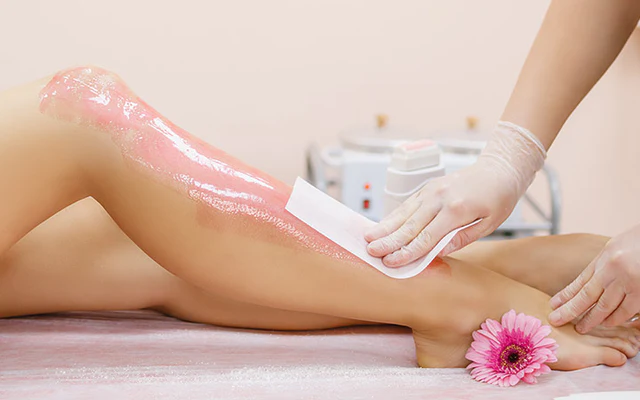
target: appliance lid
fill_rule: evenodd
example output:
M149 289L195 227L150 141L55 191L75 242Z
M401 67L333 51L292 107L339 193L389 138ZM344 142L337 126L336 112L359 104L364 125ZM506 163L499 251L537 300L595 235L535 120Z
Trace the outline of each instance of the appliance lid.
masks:
M421 136L414 132L393 129L388 127L388 117L385 115L376 115L376 127L347 130L340 134L340 141L344 147L355 151L381 153L391 153L396 146L419 139Z
M442 148L443 152L449 153L462 154L480 154L483 149L486 146L487 142L483 140L477 140L457 138L442 138L437 140L438 144Z
M477 118L471 116L466 118L467 125L467 129L464 131L440 135L436 140L444 152L448 153L463 154L480 154L486 145L488 140L488 136L482 132L477 130Z

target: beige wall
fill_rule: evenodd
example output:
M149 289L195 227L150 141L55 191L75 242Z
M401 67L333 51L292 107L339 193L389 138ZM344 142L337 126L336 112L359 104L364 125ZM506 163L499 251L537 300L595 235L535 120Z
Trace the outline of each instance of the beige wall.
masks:
M435 1L415 0L393 1L316 0L166 1L0 0L0 88L26 81L70 65L86 63L100 64L117 71L148 101L180 125L220 147L290 183L302 171L304 146L312 139L329 144L344 127L369 124L375 112L389 113L394 123L426 132L462 128L466 114L478 115L483 129L489 129L501 112L549 2L500 0L482 1ZM640 35L636 34L618 61L569 122L548 159L560 171L564 192L563 230L614 234L640 219L640 189L638 151L640 139L636 117L640 112Z

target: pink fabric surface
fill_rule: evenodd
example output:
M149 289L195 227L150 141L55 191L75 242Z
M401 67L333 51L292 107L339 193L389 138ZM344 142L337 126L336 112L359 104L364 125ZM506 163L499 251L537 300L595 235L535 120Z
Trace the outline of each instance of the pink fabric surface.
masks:
M514 388L499 388L473 381L464 369L416 369L413 342L408 330L395 327L363 327L314 332L292 333L230 329L183 322L151 312L105 312L101 313L72 313L0 320L0 399L287 399L494 399L498 398L547 399L579 392L640 389L640 361L637 357L622 368L597 367L574 372L554 372L541 378L538 385L521 384Z

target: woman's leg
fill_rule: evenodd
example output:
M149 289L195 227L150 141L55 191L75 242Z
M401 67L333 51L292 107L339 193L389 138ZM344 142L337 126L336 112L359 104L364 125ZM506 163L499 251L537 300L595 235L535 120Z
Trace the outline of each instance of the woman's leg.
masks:
M190 321L233 327L287 330L323 329L366 323L336 317L272 309L251 304L238 302L207 293L183 281L159 266L124 235L107 214L93 199L87 198L63 210L38 226L0 257L0 317L8 317L68 311L125 310L152 309Z
M510 278L535 288L552 296L574 280L602 250L609 239L608 237L588 234L569 234L526 238L506 241L495 241L477 242L451 255L452 257L490 269Z
M68 205L88 195L87 168L91 163L82 155L89 156L96 141L85 134L85 130L72 124L62 123L53 123L38 111L39 104L38 91L47 81L46 79L32 84L0 92L0 255L42 221Z
M124 310L152 308L163 304L175 278L165 270L158 268L117 229L114 230L98 204L88 198L69 207L39 225L0 257L0 317L7 317L67 311Z
M55 148L43 171L15 156L0 173L9 177L0 180L0 190L17 192L19 196L41 193L32 188L47 187L52 198L70 201L86 194L94 196L129 237L158 263L177 276L211 293L240 301L279 309L335 316L342 318L405 325L414 329L420 365L457 366L466 364L464 353L470 342L470 333L486 318L497 318L511 308L544 319L549 312L547 295L492 272L471 266L454 259L440 261L415 278L407 280L392 280L358 261L284 211L290 188L189 135L165 119L134 95L116 75L96 68L82 68L60 72L43 89L43 82L18 89L10 99L3 98L0 104L18 102L21 113L9 120L0 111L0 135L5 136L0 151L0 161L23 149L21 136L37 137L32 146ZM577 335L571 325L552 331L561 346L557 368L568 369L603 363L618 365L624 362L623 355L591 337ZM10 219L3 245L7 247L63 203L34 198L25 206L14 201L0 204L0 209L5 215L22 214ZM68 196L69 189L59 184L71 180L74 196ZM15 172L29 180L25 191ZM18 172L22 168L31 168L27 176ZM33 99L43 96L40 104Z
M124 235L101 207L91 199L85 199L69 207L38 226L9 250L0 260L0 317L75 310L105 310L150 308L189 321L234 327L286 330L322 329L368 323L330 316L274 309L235 301L208 293L168 273L147 256ZM613 328L596 332L587 339L598 345L607 345L620 350L630 357L637 352L636 329ZM438 365L437 360L446 360L457 345L455 341L447 346L447 337L435 340L424 333L416 335L416 341L422 350L419 354L424 365ZM425 354L431 355L425 362Z
M0 260L0 317L78 310L102 310L155 308L187 320L236 327L275 329L317 329L365 323L366 322L313 314L289 312L237 302L208 293L185 282L164 270L132 243L115 224L101 206L90 197L63 210L37 227L8 251ZM573 234L504 241L482 242L469 246L454 256L468 264L485 267L528 285L537 284L537 290L569 284L592 256L599 252L608 239L601 236L582 234Z
M84 93L77 87L58 91L63 95L78 97L58 98L54 95L42 100L51 109L61 109L54 116L40 112L40 94L51 77L0 94L0 240L0 254L45 219L78 199L91 195L98 199L126 233L148 254L170 271L211 292L251 303L298 311L321 312L326 308L342 317L362 317L375 321L407 324L417 313L417 291L409 292L393 281L389 283L365 266L349 260L336 264L335 259L350 257L321 238L316 241L313 232L284 211L288 187L245 166L220 151L212 150L218 156L186 153L172 154L160 153L165 150L144 141L154 141L153 134L134 124L124 135L134 143L148 144L150 162L136 161L114 143L106 128L90 128L83 122L98 123L105 117L94 111L78 109L77 101L104 100L103 93L92 92ZM184 161L190 157L203 158L209 173L202 182L190 181L223 195L214 208L203 198L207 193L188 190L177 181L182 167L187 175L194 166ZM174 126L160 116L149 116L154 111L133 96L131 101L144 111L135 115L157 129L177 130ZM238 181L265 189L267 193L256 205L247 203L243 196L252 199L251 185L243 192L236 188ZM98 70L86 79L95 79L101 84L122 83L112 74ZM179 171L168 178L153 160L155 155L175 166ZM205 143L187 136L187 146L206 147ZM131 103L114 97L113 104L131 108ZM350 290L335 290L340 283L352 284ZM407 304L400 312L395 310L397 302ZM168 144L182 151L181 142ZM364 307L364 298L368 298L371 307Z

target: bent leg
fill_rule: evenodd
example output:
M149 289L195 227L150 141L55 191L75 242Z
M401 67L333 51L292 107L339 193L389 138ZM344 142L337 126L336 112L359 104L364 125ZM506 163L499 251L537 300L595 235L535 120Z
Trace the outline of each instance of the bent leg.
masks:
M60 212L35 228L0 257L0 316L5 317L68 311L129 310L151 308L162 304L175 278L165 270L156 268L144 253L140 251L108 221L108 217L92 199L85 199Z
M587 234L569 234L526 238L504 241L497 241L477 242L451 255L452 257L484 267L544 292L550 295L554 295L575 279L601 251L610 238L602 236Z
M0 317L7 317L67 311L124 310L153 309L188 321L235 327L286 330L323 329L365 323L335 317L278 310L234 301L204 292L169 273L158 265L127 238L106 213L93 199L85 199L63 210L37 227L23 238L0 258Z
M85 130L71 123L51 123L50 119L40 113L38 93L49 79L43 80L5 91L0 93L0 255L41 222L68 205L88 195L87 177L95 164L83 155L89 155L96 142L85 134Z

